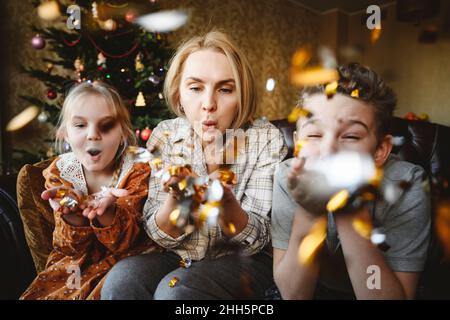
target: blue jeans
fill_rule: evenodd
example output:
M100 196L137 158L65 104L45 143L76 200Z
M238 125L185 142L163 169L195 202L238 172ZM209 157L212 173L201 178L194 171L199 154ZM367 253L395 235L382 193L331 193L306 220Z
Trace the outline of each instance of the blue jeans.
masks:
M267 254L261 253L248 257L235 254L212 259L208 258L197 262L193 262L190 268L179 267L180 257L173 252L155 252L147 254L129 257L117 263L108 274L101 292L101 298L105 300L179 300L233 299L263 299L265 291L273 285L272 260ZM179 279L173 288L169 286L169 281L175 277Z

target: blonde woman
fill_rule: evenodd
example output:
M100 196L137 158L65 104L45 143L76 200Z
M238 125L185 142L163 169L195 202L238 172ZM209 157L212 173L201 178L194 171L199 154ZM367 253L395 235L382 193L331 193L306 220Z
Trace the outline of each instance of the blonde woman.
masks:
M164 182L154 175L150 178L149 195L144 210L147 232L153 240L169 251L161 254L150 254L124 260L111 270L102 292L103 299L213 299L262 298L266 289L272 284L272 258L263 251L270 240L269 214L271 207L273 171L276 165L283 160L287 152L282 135L272 124L265 120L254 120L256 101L254 79L247 61L227 35L214 31L202 36L193 38L181 45L173 58L165 80L165 96L169 105L179 117L159 123L146 146L151 150L159 149L163 162L178 165L190 164L197 177L216 176L221 163L224 136L240 131L246 137L238 147L238 156L227 165L237 176L237 184L226 186L222 202L223 215L217 226L207 226L186 232L179 229L169 221L169 216L179 203L179 194L168 186L181 178L176 177ZM217 250L218 244L224 241L241 247L244 259L233 250ZM168 282L175 277L179 280L174 287L170 287ZM191 263L189 268L180 267L180 260Z

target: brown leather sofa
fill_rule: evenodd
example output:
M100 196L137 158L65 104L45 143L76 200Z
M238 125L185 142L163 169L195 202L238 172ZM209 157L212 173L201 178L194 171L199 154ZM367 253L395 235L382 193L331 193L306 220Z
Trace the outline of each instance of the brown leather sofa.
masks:
M447 144L450 140L450 127L425 122L411 121L395 118L392 127L393 136L404 136L404 142L402 146L397 147L393 150L403 159L421 165L428 172L432 185L434 200L440 197L448 195L448 183L450 175L450 149ZM17 179L17 191L19 208L26 240L38 272L43 269L52 244L52 232L54 225L53 215L48 204L39 197L43 189L44 183L41 171L50 164L50 159L37 164L27 165L22 168ZM421 297L444 298L450 298L449 264L442 263L439 244L434 240L426 271L422 283L427 284L422 287ZM284 120L271 121L282 131L289 149L288 157L292 157L293 149L293 140L292 136L295 126Z

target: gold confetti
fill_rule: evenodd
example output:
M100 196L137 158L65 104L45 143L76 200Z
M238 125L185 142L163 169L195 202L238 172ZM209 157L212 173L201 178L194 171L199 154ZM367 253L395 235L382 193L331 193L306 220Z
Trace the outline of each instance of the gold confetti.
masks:
M358 98L359 98L359 91L358 89L354 89L351 93L351 97Z
M178 187L180 191L182 191L186 189L188 185L187 179L185 179L181 180L178 184Z
M317 251L326 238L327 223L327 219L324 217L322 217L314 224L309 233L302 241L299 247L298 258L300 263L304 265L310 264L313 260Z
M357 217L353 219L352 225L355 231L364 238L367 239L371 239L372 225L368 220L358 217Z
M58 189L56 193L56 198L62 198L67 194L67 190L65 189Z
M220 176L219 178L221 182L225 184L229 184L233 185L237 183L237 178L234 172L230 170L227 168L220 168L219 171Z
M374 44L378 41L381 35L381 26L376 26L376 28L372 29L371 34L371 43Z
M347 203L350 196L350 195L349 191L344 189L338 192L331 197L326 206L328 212L334 212L344 207Z
M179 280L177 277L173 277L169 282L169 287L173 288L177 283Z
M292 66L300 69L307 65L310 60L312 55L310 47L306 46L306 47L299 48L294 54L291 62Z
M313 67L308 69L300 71L295 71L291 72L291 82L295 85L303 87L304 86L312 86L329 83L334 81L338 81L339 77L338 71L335 69L327 69L320 67Z
M330 98L336 94L338 86L338 82L336 81L334 81L326 85L325 90L325 92L328 98Z
M40 112L39 108L35 106L29 106L27 108L10 120L6 127L6 131L10 131L9 132L18 130L30 123L35 117L37 117Z
M436 217L435 223L436 233L444 250L445 255L450 258L450 200L442 200L437 203L436 210Z
M234 224L233 223L229 223L228 226L229 230L231 234L235 234L236 232L236 228Z
M299 118L304 117L310 117L312 114L307 110L303 108L298 107L294 107L291 112L288 116L287 119L289 123L293 123L298 121Z
M295 144L294 148L294 152L293 153L294 157L297 157L300 152L302 148L307 142L307 140L303 139L298 139Z
M178 208L174 210L170 213L169 217L169 221L170 221L172 225L177 225L177 221L179 217L181 212Z
M373 177L369 180L369 184L370 184L375 187L379 187L383 177L383 170L384 169L376 167L378 168L375 168L375 173Z
M187 269L191 267L192 263L191 259L187 258L185 259L181 259L179 263L180 267Z

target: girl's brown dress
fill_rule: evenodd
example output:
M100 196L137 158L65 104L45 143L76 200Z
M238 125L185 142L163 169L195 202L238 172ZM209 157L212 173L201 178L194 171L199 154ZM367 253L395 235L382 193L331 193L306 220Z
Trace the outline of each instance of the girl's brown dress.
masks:
M19 299L99 299L101 289L105 276L115 263L128 256L161 249L149 239L142 227L142 207L147 197L150 168L148 164L142 163L132 163L129 158L124 163L126 171L120 177L117 187L129 190L129 196L117 198L116 214L112 225L107 227L98 227L93 221L89 226L77 227L70 225L64 221L59 211L54 211L55 221L55 228L53 234L53 249L48 258L45 270L40 273ZM43 173L46 180L46 189L58 186L74 187L72 183L62 178L58 162L66 154L57 158ZM66 160L78 162L71 154ZM77 163L75 170L81 170L81 164ZM83 176L82 172L77 172L78 176Z

